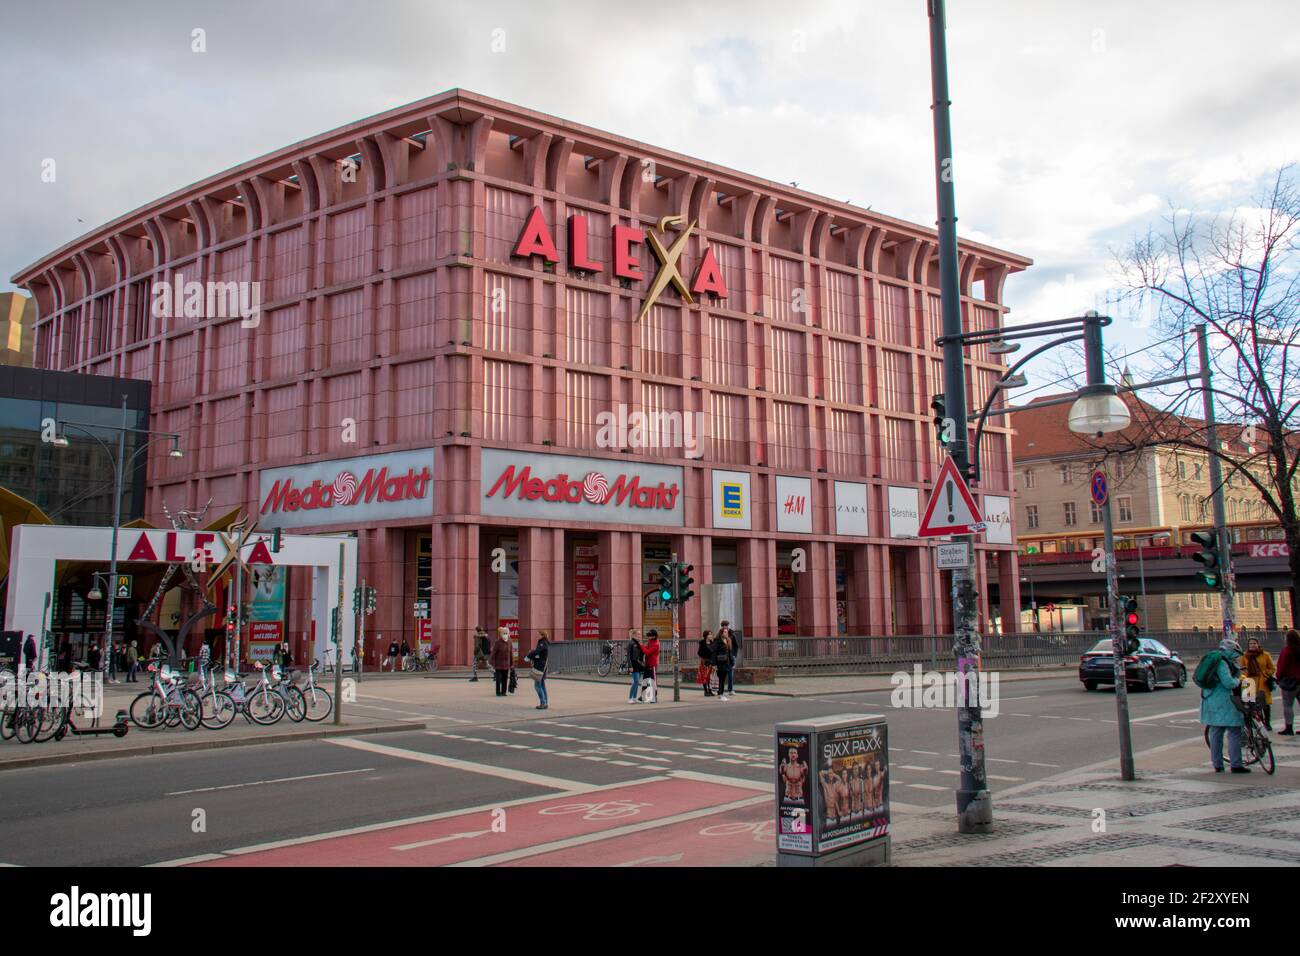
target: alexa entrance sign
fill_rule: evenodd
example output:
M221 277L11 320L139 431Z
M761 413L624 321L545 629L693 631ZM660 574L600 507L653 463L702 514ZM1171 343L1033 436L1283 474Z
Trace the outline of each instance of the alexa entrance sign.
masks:
M926 507L918 533L922 537L973 534L984 530L984 521L966 483L951 458L947 457L941 467L937 481Z

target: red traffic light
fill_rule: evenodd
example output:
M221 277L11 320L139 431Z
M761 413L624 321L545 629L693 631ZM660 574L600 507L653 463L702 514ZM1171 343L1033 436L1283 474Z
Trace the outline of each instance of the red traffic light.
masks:
M1134 625L1138 624L1138 615L1135 613L1130 613L1127 615L1127 619L1126 623L1129 625Z

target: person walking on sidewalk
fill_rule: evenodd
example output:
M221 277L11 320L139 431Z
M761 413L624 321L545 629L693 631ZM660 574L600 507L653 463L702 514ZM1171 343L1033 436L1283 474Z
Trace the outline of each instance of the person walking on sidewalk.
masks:
M1300 694L1300 632L1295 629L1287 629L1285 643L1277 663L1276 678L1281 691L1283 708L1284 728L1280 731L1280 735L1294 736L1293 714L1295 701Z
M127 682L137 682L136 676L139 666L139 657L138 642L132 639L127 651Z
M401 644L400 654L401 656L401 668L404 672L408 669L411 655L411 648L408 640L404 637Z
M639 638L639 631L635 629L630 629L627 656L628 667L632 677L628 703L632 704L640 702L639 695L639 690L645 666L645 654Z
M729 678L734 662L734 649L728 629L720 627L719 632L713 643L713 660L718 676L718 696L721 701L728 701L727 691L729 687Z
M472 653L473 661L471 682L477 682L480 667L486 668L491 650L491 642L485 630L479 624L475 629L472 641Z
M512 648L509 636L509 630L503 626L498 628L497 636L490 653L490 659L494 672L496 696L506 696L507 690L507 684L512 663Z
M697 656L699 660L697 675L697 681L703 688L705 697L714 697L711 684L713 669L712 634L710 629L705 629L699 642L697 650Z
M645 665L642 681L641 695L644 702L657 703L657 671L661 650L661 646L657 630L652 628L646 632L646 641L644 645Z
M1252 636L1247 642L1246 653L1240 657L1238 664L1244 673L1253 683L1256 700L1262 703L1265 727L1272 731L1271 719L1272 689L1275 684L1276 666L1270 654L1262 648L1258 639Z
M1218 658L1209 667L1203 683L1197 681L1201 689L1200 722L1209 728L1208 742L1212 764L1216 773L1223 772L1223 743L1225 731L1228 737L1230 765L1232 773L1250 773L1242 761L1242 744L1243 716L1234 695L1239 690L1239 673L1236 662L1241 653L1240 645L1232 638L1225 638L1217 651L1209 651L1207 656L1214 655Z
M399 650L399 646L397 640L392 640L388 648L386 661L391 671L395 672L397 668L397 661ZM385 662L381 660L381 672Z
M548 633L543 629L539 634L537 645L524 658L532 664L531 676L534 682L534 687L539 699L539 703L536 709L543 710L548 709L548 698L546 686L546 674L549 645Z

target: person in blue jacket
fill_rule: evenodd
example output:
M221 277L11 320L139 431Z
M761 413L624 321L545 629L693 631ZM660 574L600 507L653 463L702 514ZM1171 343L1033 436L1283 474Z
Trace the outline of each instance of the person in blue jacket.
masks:
M1250 769L1244 766L1242 760L1242 742L1243 716L1234 695L1239 689L1240 680L1236 662L1241 654L1240 644L1228 637L1221 644L1217 653L1219 659L1210 688L1201 688L1200 721L1209 729L1208 742L1212 764L1216 773L1223 772L1223 742L1225 731L1228 737L1229 755L1232 773L1249 773Z

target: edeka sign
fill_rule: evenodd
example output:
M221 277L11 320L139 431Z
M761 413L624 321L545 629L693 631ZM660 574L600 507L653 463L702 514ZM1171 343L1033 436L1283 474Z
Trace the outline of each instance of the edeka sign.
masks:
M296 528L330 525L357 525L368 522L433 515L433 449L423 449L371 456L326 461L261 471L259 525L263 528Z
M705 247L690 284L686 283L678 266L687 242L696 225L692 220L666 248L663 243L668 226L682 226L685 221L680 216L665 216L657 222L658 236L653 231L615 224L612 231L613 275L620 279L640 281L646 278L639 268L639 256L634 246L648 243L660 265L648 289L637 317L638 322L671 283L687 305L693 302L692 294L712 293L724 299L729 295L719 265L711 249ZM534 207L527 218L511 254L524 259L538 254L551 263L558 263L560 257L556 244L549 231L540 207ZM587 217L573 214L568 221L568 265L571 270L601 272L602 265L589 259L589 239Z
M683 474L681 467L604 459L518 452L484 447L481 460L481 511L484 515L656 526L683 526L685 517L682 496Z

